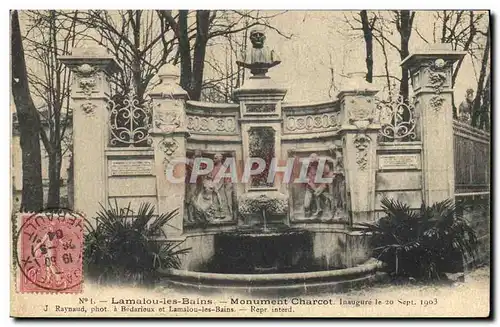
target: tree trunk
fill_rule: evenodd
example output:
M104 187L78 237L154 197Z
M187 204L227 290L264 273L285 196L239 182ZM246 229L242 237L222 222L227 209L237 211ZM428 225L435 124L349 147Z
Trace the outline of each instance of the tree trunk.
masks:
M19 124L20 140L22 155L22 170L23 176L21 210L28 211L40 211L43 207L43 192L41 168L40 129L40 120L31 96L29 89L24 52L18 14L18 12L14 10L11 17L11 62L12 68L11 77L12 91Z
M480 74L477 86L476 94L475 98L473 102L472 113L472 126L476 127L479 121L482 114L481 109L481 96L482 98L485 83L484 82L486 77L490 48L490 34L488 29L486 36L486 43L483 54L481 66Z
M56 151L52 151L54 152L49 154L48 172L49 176L49 186L47 202L47 208L52 209L56 209L60 207L60 180L61 158L61 154Z
M414 14L407 10L402 10L400 13L400 28L399 30L401 43L400 56L401 60L405 59L409 54L409 42L411 34L412 28L413 16ZM402 75L401 79L400 92L404 100L407 100L409 95L409 73L407 68L401 68Z
M365 44L366 52L366 66L367 68L366 81L372 83L373 79L373 35L372 30L369 23L367 12L366 10L361 10L360 15L362 24L362 28L364 35Z
M191 87L188 91L190 96L191 100L200 100L202 87L203 83L203 76L205 60L206 48L208 40L209 24L210 15L210 11L206 10L197 10L196 15L197 33L194 47L193 60L193 65Z
M134 47L134 51L132 59L132 75L135 91L135 95L138 101L142 104L144 99L145 86L143 84L142 74L141 55L141 17L142 11L138 10L134 11L130 11L130 18L132 22L133 37Z
M488 74L483 92L482 101L482 111L483 113L480 120L480 128L484 129L488 131L490 130L490 124L491 92L491 86L490 73L488 73Z
M192 74L191 59L191 53L189 37L188 32L188 10L180 10L178 18L178 32L179 50L181 71L180 74L180 84L185 90L189 90L191 87Z

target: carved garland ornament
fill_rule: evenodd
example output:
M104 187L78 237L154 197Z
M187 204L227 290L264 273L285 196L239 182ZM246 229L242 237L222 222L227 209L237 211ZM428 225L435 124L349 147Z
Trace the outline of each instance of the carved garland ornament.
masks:
M85 96L90 97L94 91L97 85L97 81L95 77L95 73L96 73L98 69L87 64L82 64L76 68L76 73L81 77L79 81L79 87Z
M442 90L444 85L447 80L447 75L445 69L446 63L444 59L437 59L429 65L429 84L428 86L434 89L435 95L430 99L429 103L437 112L441 108L443 104L445 99L441 95Z
M306 131L304 132L315 131L326 131L338 127L338 113L337 112L333 113L328 113L315 115L299 116L288 116L286 122L285 127L286 131L293 132L299 132Z
M164 162L165 165L169 163L170 161L170 157L176 152L179 147L179 143L173 137L169 138L165 137L159 142L159 146L161 150L165 155Z
M357 150L356 155L356 161L358 165L360 170L365 170L367 166L368 162L368 148L370 144L371 140L366 134L358 134L354 139L354 146L355 146Z
M81 105L82 110L88 115L91 116L93 116L95 111L96 105L91 103L92 102L86 102Z

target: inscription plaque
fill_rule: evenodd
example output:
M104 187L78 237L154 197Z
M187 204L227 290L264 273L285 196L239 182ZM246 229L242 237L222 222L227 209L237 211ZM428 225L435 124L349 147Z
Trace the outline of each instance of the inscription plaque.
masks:
M143 159L139 160L110 160L109 165L110 176L119 176L142 175L153 175L153 159Z
M396 154L392 155L379 155L379 169L383 170L394 169L420 169L420 158L419 154Z

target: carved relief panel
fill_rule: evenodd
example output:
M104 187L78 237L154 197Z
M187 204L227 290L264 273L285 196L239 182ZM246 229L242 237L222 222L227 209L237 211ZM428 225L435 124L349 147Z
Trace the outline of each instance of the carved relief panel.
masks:
M236 222L237 213L236 188L236 184L229 178L217 178L219 174L227 173L231 169L237 169L228 162L235 158L235 152L219 152L196 150L187 150L186 155L188 162L186 166L184 227L205 227L209 225L215 225ZM197 169L210 169L209 164L203 159L207 159L213 162L213 167L208 174L196 174Z
M346 113L347 123L352 124L359 128L364 128L375 120L375 111L376 105L374 100L372 97L364 96L353 96L351 97L346 97L343 101L344 112Z
M345 176L342 149L340 147L327 150L292 152L288 154L296 158L289 186L289 195L291 199L291 211L290 216L292 221L299 222L322 222L347 221L347 216L348 206L346 180Z

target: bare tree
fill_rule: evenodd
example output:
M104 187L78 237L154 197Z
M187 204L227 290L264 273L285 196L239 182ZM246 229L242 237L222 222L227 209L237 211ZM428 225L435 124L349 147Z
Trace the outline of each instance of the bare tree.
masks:
M391 79L401 83L401 79L390 72L389 68L388 45L393 47L399 52L400 47L395 44L398 44L388 38L387 35L392 35L395 28L390 21L394 19L383 14L382 12L370 12L363 10L349 17L344 14L344 19L351 30L362 31L365 48L365 59L367 71L366 79L368 82L372 82L374 78L384 78L385 80L386 86L389 90L394 82L391 83ZM384 74L380 75L374 75L374 54L376 50L374 46L374 40L380 47L384 61Z
M390 15L384 15L380 12L376 13L376 23L371 26L371 30L373 37L383 48L384 55L387 59L387 53L386 44L398 52L401 61L409 55L409 48L410 40L413 28L413 22L416 14L414 11L402 10L391 11ZM401 69L400 88L400 92L404 99L408 99L409 93L409 75L408 70L402 67ZM397 41L388 36L394 35L395 30L399 36ZM388 69L386 67L386 74Z
M178 15L176 20L171 11L160 11L173 29L178 42L178 53L181 69L181 86L186 89L189 95L192 100L200 100L204 83L204 73L206 60L207 48L210 44L209 41L235 34L250 29L255 26L262 25L271 29L286 37L289 37L271 25L270 20L278 15L282 14L282 12L265 15L261 15L259 11L217 11L199 10L195 12L190 12L185 10L181 10ZM194 26L189 25L189 17L194 15Z
M488 28L486 35L486 43L483 54L479 78L477 85L476 96L473 102L472 109L472 125L482 128L486 128L486 123L488 119L488 108L482 105L481 101L485 96L485 91L489 93L490 85L489 87L490 79L490 74L488 70L488 65L490 49L490 43L491 41L489 29ZM486 79L487 83L484 83Z
M373 28L377 18L376 16L372 16L369 20L368 14L366 10L362 10L359 14L365 42L366 54L366 62L367 70L366 81L371 83L373 79Z
M391 75L389 68L389 64L388 53L386 44L384 36L383 31L380 31L382 37L378 38L374 38L380 46L384 60L384 69L385 75L377 76L374 77L385 77L386 81L386 85L388 92L391 92L392 86L391 79L392 78L398 81L398 82L402 81L400 79Z
M96 10L87 10L78 15L77 21L89 29L86 38L106 47L110 52L120 63L123 69L118 75L113 77L112 81L116 87L117 93L127 94L132 86L140 103L144 100L144 96L151 82L161 67L174 59L176 42L169 24L157 10L120 10L116 11ZM72 12L65 12L65 16L72 16Z
M484 13L476 13L473 11L444 11L436 13L436 19L442 21L440 43L448 43L452 45L453 50L465 51L470 53L474 50L474 46L477 42L477 36L482 33L478 26L486 14ZM452 83L454 84L463 61L463 59L456 64L452 77Z
M438 34L440 43L446 43L451 44L452 49L467 52L473 62L481 63L482 59L478 57L478 52L484 45L484 37L488 28L488 24L484 24L484 20L488 17L485 12L465 11L445 11L436 11L435 16L437 24L434 27L434 35ZM452 85L454 85L463 62L463 57L454 67L452 78ZM483 87L482 83L479 83L480 78L484 83L485 76L478 76L478 84L477 90L480 91ZM453 111L454 117L457 117L457 109L453 102ZM480 100L481 94L476 92L476 99ZM487 72L482 69L481 72Z
M358 13L354 14L350 17L344 16L345 21L353 31L362 31L365 45L365 59L367 71L366 77L366 81L371 83L373 80L373 67L374 63L373 58L374 53L373 40L373 29L375 24L377 20L377 16L373 13L368 14L368 10L362 10Z
M212 102L231 102L233 91L241 86L245 78L245 69L236 65L236 61L242 59L246 61L248 33L248 29L237 33L227 35L221 38L221 42L216 42L211 46L206 60L207 70L205 74L202 89L202 100Z
M12 69L11 76L12 92L16 109L19 126L21 150L22 150L22 171L23 175L22 182L22 193L21 210L30 211L37 211L43 208L43 195L41 165L41 154L39 133L40 127L40 120L30 93L25 58L18 13L15 9L11 14L11 65Z
M394 16L395 16L393 21L396 26L396 30L400 33L400 45L399 52L401 60L405 59L409 54L409 45L415 13L407 10L402 10L400 11L394 11ZM409 73L407 68L403 67L401 69L401 75L400 92L404 99L408 99L409 93Z
M77 18L79 12L75 11L71 17L61 15L54 10L44 11L23 11L28 31L24 39L26 45L28 61L28 76L33 94L41 104L38 112L41 118L40 133L41 139L48 156L48 169L49 185L47 201L47 208L60 208L60 185L62 160L64 153L69 150L65 143L69 126L71 122L70 97L71 72L57 58L62 55L67 55L76 44L81 32L77 30Z

